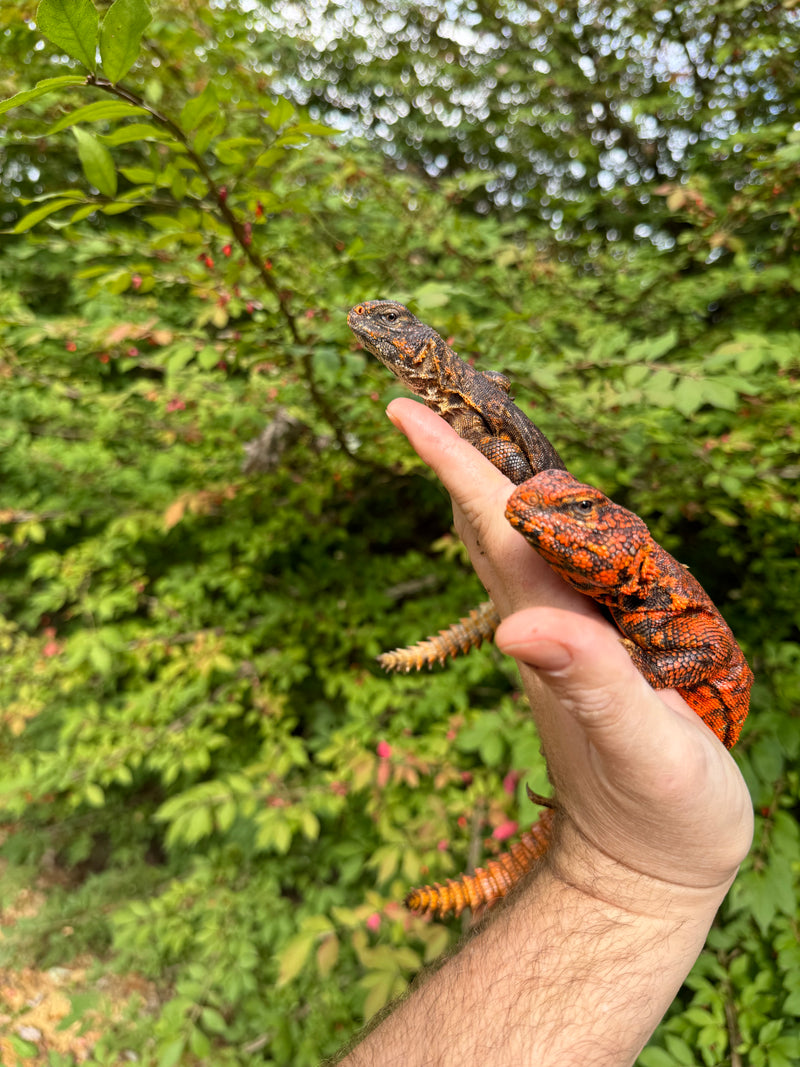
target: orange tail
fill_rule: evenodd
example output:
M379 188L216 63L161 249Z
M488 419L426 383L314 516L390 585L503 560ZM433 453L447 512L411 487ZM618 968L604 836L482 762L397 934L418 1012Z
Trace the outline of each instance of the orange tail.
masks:
M387 671L409 672L413 669L419 670L424 666L432 666L436 661L443 665L448 656L455 657L481 645L483 641L491 640L500 621L499 615L491 602L487 601L454 624L439 633L413 645L383 653L378 658L379 664Z
M456 880L449 880L446 886L438 883L411 890L405 898L406 907L419 915L434 914L442 919L452 913L457 917L467 905L474 911L480 907L490 907L510 891L547 851L552 837L553 809L548 807L529 831L523 832L511 848L496 859L488 861L486 868L477 868L472 876L465 874Z

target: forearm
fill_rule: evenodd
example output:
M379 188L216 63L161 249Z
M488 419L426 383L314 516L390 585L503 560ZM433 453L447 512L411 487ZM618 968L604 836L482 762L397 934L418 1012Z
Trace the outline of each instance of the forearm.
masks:
M499 648L519 661L559 806L554 841L540 868L457 953L425 979L342 1061L350 1067L465 1067L494 1062L530 1067L624 1067L633 1063L701 951L709 926L750 844L753 811L747 789L728 752L676 693L655 693L634 668L614 629L544 564L502 518L511 486L488 462L421 405L396 400L391 411L420 454L439 473L454 498L456 524L484 584L505 619L495 637Z
M557 871L561 846L556 844L551 859L490 923L417 988L343 1061L349 1067L423 1067L502 1062L539 1067L619 1067L632 1063L666 1010L701 949L722 894L652 884L643 875L618 874L622 898L639 901L646 911L642 914L598 898L564 881ZM614 875L599 869L595 871L605 899L613 887ZM565 867L572 867L582 846L565 845L571 853Z

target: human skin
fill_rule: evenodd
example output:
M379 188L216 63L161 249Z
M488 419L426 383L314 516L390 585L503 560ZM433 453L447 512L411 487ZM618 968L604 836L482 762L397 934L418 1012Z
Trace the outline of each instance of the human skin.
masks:
M559 808L555 839L545 861L487 923L432 975L424 978L341 1062L349 1067L440 1067L509 1062L519 1067L623 1067L632 1063L667 1009L702 948L711 923L750 845L753 812L746 786L730 754L673 691L654 692L634 668L614 628L600 617L593 604L561 582L503 517L513 485L434 413L412 400L396 400L388 409L389 416L440 478L453 498L455 523L480 578L504 619L495 637L499 649L516 659L543 745Z

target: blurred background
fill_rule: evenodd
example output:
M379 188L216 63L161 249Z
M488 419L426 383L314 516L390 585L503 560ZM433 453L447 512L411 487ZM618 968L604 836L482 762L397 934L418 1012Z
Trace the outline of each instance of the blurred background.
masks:
M400 903L410 884L445 879L500 852L508 836L537 817L524 788L548 792L545 769L512 664L490 647L423 676L382 677L374 655L447 625L484 596L452 531L449 501L382 413L401 388L350 336L344 314L355 302L380 296L404 301L476 366L509 374L518 402L553 440L573 471L643 516L659 540L698 576L730 622L756 673L751 716L735 752L757 808L754 849L711 931L707 947L639 1065L790 1066L800 1059L798 619L800 219L800 10L795 2L420 3L121 0L45 0L40 11L26 0L0 11L0 646L0 1057L7 1064L312 1065L335 1050L461 934L461 924L412 919Z

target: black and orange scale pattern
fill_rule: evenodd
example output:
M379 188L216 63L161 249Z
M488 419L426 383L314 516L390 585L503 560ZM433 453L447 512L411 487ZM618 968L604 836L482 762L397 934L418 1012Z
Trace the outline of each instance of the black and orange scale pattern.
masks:
M460 620L437 634L410 646L383 653L377 657L379 665L387 671L408 673L436 663L444 664L448 656L453 657L480 646L483 641L491 641L500 621L499 615L491 600L483 603Z
M545 854L551 843L554 809L548 808L528 831L524 831L507 852L488 862L485 868L477 868L472 875L463 874L458 880L449 880L445 886L439 883L410 890L405 899L405 905L419 916L431 914L441 919L451 914L458 917L465 907L470 907L474 913L480 909L490 907L507 894L534 866Z

